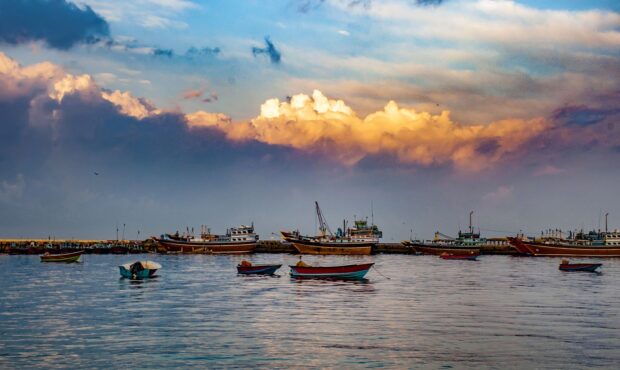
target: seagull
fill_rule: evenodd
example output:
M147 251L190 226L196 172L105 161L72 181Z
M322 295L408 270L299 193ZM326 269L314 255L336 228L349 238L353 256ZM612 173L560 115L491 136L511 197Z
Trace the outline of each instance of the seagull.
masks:
M98 176L100 174L97 172L93 172L95 176Z

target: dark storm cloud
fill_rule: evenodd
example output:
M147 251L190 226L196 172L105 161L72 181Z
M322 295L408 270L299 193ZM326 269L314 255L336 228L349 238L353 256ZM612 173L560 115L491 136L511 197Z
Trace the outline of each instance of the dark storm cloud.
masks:
M561 125L566 126L592 126L611 119L613 117L618 118L620 115L620 108L607 106L608 107L592 107L584 105L572 105L560 108L553 112L552 119Z
M109 24L88 6L79 7L73 3L62 0L1 0L0 5L0 42L14 45L34 41L44 41L49 47L66 50L78 43L93 43L109 36Z
M254 56L261 55L259 54L264 54L268 56L272 64L279 64L281 61L281 54L280 52L271 41L267 35L264 39L265 43L265 47L252 47L252 52Z

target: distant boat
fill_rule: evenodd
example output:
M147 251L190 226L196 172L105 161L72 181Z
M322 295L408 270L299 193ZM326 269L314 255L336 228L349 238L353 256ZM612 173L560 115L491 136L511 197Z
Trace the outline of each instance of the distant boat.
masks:
M251 226L243 226L228 229L226 235L221 235L211 234L209 228L203 227L200 237L194 237L188 231L185 235L181 236L177 233L173 235L167 234L155 239L166 253L212 254L236 254L253 253L258 244L259 237L254 231L253 223Z
M512 245L521 252L526 255L540 257L538 256L575 257L620 257L620 244L614 244L598 245L594 244L579 244L567 242L550 242L546 243L542 242L533 242L527 241L517 238L509 238Z
M253 265L243 260L241 264L237 265L237 270L239 274L248 275L254 274L261 275L272 275L282 266L281 264L275 265Z
M463 254L465 253L454 254L445 252L440 255L440 258L448 260L473 260L473 261L477 260L478 254Z
M297 231L281 231L282 236L285 241L290 242L297 251L302 254L335 255L368 255L372 253L372 248L378 244L382 233L375 224L369 225L367 220L355 220L353 228L346 228L346 220L343 224L343 228L339 228L335 234L330 229L323 215L318 202L315 202L316 213L319 221L319 229L321 234L317 236L303 236Z
M469 228L468 232L463 232L459 231L457 238L451 237L437 231L433 240L425 241L411 240L402 242L403 245L410 247L417 253L432 255L441 255L444 253L459 255L465 254L470 255L477 255L481 253L481 248L489 243L486 238L480 238L480 232L474 232L472 221L473 210L469 215ZM499 245L493 242L494 248Z
M359 264L339 266L324 267L306 266L289 266L291 270L290 275L296 278L318 278L337 279L358 280L363 279L369 270L375 263L369 263L367 264Z
M153 277L157 270L161 269L161 265L155 262L149 261L136 261L138 262L124 264L119 266L120 273L122 277L135 279L136 278L146 278Z
M603 265L600 263L571 263L567 260L563 260L559 266L559 269L563 271L576 271L593 272L597 272L595 271Z
M40 256L41 262L77 262L84 251L80 250L75 252L56 254L51 254L47 253Z

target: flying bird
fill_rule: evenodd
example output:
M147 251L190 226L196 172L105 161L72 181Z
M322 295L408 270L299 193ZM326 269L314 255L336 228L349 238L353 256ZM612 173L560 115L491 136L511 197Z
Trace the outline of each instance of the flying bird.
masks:
M98 176L100 174L97 172L93 172L95 176Z

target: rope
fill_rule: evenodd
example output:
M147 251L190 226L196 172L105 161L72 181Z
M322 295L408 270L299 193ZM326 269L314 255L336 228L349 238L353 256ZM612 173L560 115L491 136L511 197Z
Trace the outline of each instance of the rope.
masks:
M377 265L373 265L374 271L375 269L377 273L382 276L389 280L391 280L391 278L381 273L376 266Z

